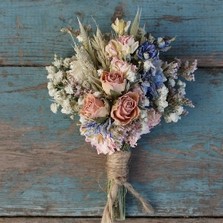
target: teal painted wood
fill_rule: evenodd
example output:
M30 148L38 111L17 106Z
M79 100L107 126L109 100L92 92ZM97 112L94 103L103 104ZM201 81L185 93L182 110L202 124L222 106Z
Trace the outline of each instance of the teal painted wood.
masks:
M44 68L2 67L0 71L0 164L0 216L15 216L19 215L26 216L100 216L106 199L105 188L106 175L105 170L105 159L103 155L98 156L95 150L85 143L83 138L79 136L78 128L74 122L61 114L54 115L49 109L50 101L46 88L46 72ZM222 216L223 210L223 134L222 130L223 122L223 69L200 69L197 73L197 83L188 85L189 95L196 105L196 109L190 109L190 114L182 119L178 124L162 124L141 140L133 153L130 171L130 180L136 189L146 198L150 200L156 210L155 216ZM132 216L145 216L135 200L129 195L127 199L127 215Z
M0 2L0 63L3 65L21 65L32 66L49 64L52 59L54 53L64 56L73 54L71 46L72 43L70 38L59 32L62 27L71 26L77 29L77 23L76 16L79 16L83 23L93 25L92 16L98 23L103 31L108 31L110 23L115 7L121 2L118 0L96 0L90 1L90 6L88 0L40 0L36 1L24 0L5 0ZM143 9L142 18L142 24L146 24L147 30L156 36L162 36L167 35L178 37L172 50L167 55L170 57L177 56L186 59L199 58L199 66L223 66L223 7L222 0L178 0L180 1L172 0L152 0L148 1L142 0L124 0L120 3L125 10L126 19L133 19L138 6ZM120 10L116 10L116 14L120 14Z
M66 218L0 218L0 223L49 223L96 223L100 222L100 218ZM125 220L125 223L174 223L222 223L223 219L221 218L218 219L214 218L199 218L195 219L177 218L163 218L155 219L149 218L151 219L145 218L138 218L140 219L134 218L129 218Z
M54 53L64 56L72 54L71 39L59 32L61 27L70 26L77 28L76 16L80 17L85 24L92 23L91 16L96 19L102 30L108 31L110 19L113 15L114 10L120 1L96 0L91 2L91 8L88 1L52 0L27 1L4 0L0 2L0 66L7 66L0 68L0 138L0 216L13 216L17 215L28 216L90 216L101 215L106 198L105 189L106 175L104 169L105 157L97 155L94 149L84 143L84 139L80 136L76 124L61 114L53 115L49 109L50 103L46 88L46 73L44 68L35 68L31 66L43 66L51 61ZM190 111L190 116L185 117L178 125L162 125L157 128L149 135L142 138L137 149L134 150L131 166L130 179L133 184L156 208L155 216L222 216L223 210L223 135L222 131L223 117L222 113L223 81L223 70L198 70L197 84L189 86L189 94L195 101L196 109ZM199 58L199 66L223 66L223 34L222 30L223 18L222 13L223 5L221 0L191 0L185 1L163 0L157 1L127 0L121 2L121 6L116 11L117 15L123 7L127 19L132 19L138 6L143 8L142 23L146 24L147 29L156 36L163 35L177 36L177 40L167 57L177 56L186 59ZM127 200L128 216L145 216L130 195ZM22 65L31 68L16 67Z

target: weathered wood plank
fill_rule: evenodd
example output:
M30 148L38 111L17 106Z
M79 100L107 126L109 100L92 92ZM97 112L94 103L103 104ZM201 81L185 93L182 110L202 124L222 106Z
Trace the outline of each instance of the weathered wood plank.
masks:
M54 115L49 108L50 103L46 88L46 73L43 68L20 68L2 67L0 71L0 101L0 207L0 216L34 216L38 215L45 216L101 216L106 197L105 191L105 156L97 155L95 150L85 143L83 138L79 136L78 128L74 122L60 114ZM194 101L196 109L190 110L190 115L185 117L177 124L162 125L153 130L150 134L142 138L138 146L133 152L130 174L130 180L134 186L143 196L151 201L156 210L155 216L222 216L223 210L223 133L222 129L223 123L223 70L204 70L200 69L197 73L197 83L188 85L189 95ZM144 216L134 199L128 195L128 216Z
M0 36L0 65L17 65L36 66L49 64L52 59L54 52L62 56L67 56L72 54L71 39L58 31L63 27L70 26L77 28L76 16L79 16L85 25L89 23L95 26L92 17L97 21L103 31L109 31L109 24L115 8L121 2L118 0L92 0L90 6L88 0L77 1L65 0L40 0L36 1L22 0L19 1L13 0L0 1L0 25L1 29ZM167 53L168 57L182 57L186 59L198 58L199 66L223 66L223 17L222 13L223 9L223 5L221 0L186 0L188 1L181 0L177 1L173 0L162 0L158 1L154 0L147 1L141 0L124 0L121 4L125 11L127 19L132 19L135 14L137 7L143 8L142 22L150 32L156 36L165 35L176 36L177 39L172 50ZM117 16L121 11L119 7L116 11Z
M0 223L49 223L96 223L101 222L99 218L94 219L84 218L77 218L79 219L71 218L0 218ZM135 218L129 219L128 217L125 221L125 223L221 223L223 222L223 218L215 219L217 218L198 218L194 219L176 218L160 218L156 219L148 218Z

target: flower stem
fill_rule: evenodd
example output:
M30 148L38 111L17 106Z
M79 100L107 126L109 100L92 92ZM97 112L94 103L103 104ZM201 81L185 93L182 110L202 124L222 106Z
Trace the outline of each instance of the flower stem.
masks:
M115 220L119 220L120 221L125 220L125 200L126 192L127 192L124 186L119 186L117 198L116 203L117 207L114 207L114 214Z
M127 191L125 187L121 185L119 186L118 187L117 196L115 201L113 205L113 216L114 220L122 221L125 220L125 211L126 213L125 204L125 199ZM108 190L109 189L110 189L112 183L110 180L108 187L109 186Z

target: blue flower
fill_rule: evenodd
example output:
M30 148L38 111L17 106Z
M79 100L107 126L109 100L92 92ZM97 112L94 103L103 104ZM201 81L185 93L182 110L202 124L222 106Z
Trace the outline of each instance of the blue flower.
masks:
M137 54L139 58L139 59L144 60L151 59L149 58L154 58L154 59L158 58L159 54L159 53L155 45L152 43L148 41L146 41L138 47L138 51Z
M164 75L160 66L160 64L157 60L157 62L154 62L147 71L143 71L143 73L141 73L141 79L142 81L141 86L144 93L150 100L154 100L158 95L157 89L161 88L163 86L165 79Z
M143 82L154 82L152 80L153 78L156 74L156 68L155 67L151 67L148 71L143 71L142 75L141 73L141 78Z
M153 75L151 79L152 81L155 85L157 89L162 87L163 85L164 80L164 76L162 70L163 69L158 68L160 69L157 69L155 74L154 77Z
M158 97L158 94L157 89L154 83L144 82L141 84L141 87L145 95L148 99L152 100Z
M143 82L147 82L154 83L154 84L156 87L157 88L161 88L163 85L164 79L164 75L161 68L158 66L159 67L151 66L149 70L146 71L141 74L141 78Z

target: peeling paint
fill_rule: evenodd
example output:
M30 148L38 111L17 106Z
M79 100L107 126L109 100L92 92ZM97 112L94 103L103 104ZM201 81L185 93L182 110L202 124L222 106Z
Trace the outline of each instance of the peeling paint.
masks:
M175 23L181 23L183 20L184 19L180 16L167 15L163 15L161 18L161 20L164 20L169 21Z
M119 5L115 7L115 10L112 17L111 16L111 21L114 22L116 18L121 19L123 18L125 14L124 13L124 9L123 4L119 4Z
M21 21L21 18L18 16L16 16L16 28L19 29L23 29L24 27Z

